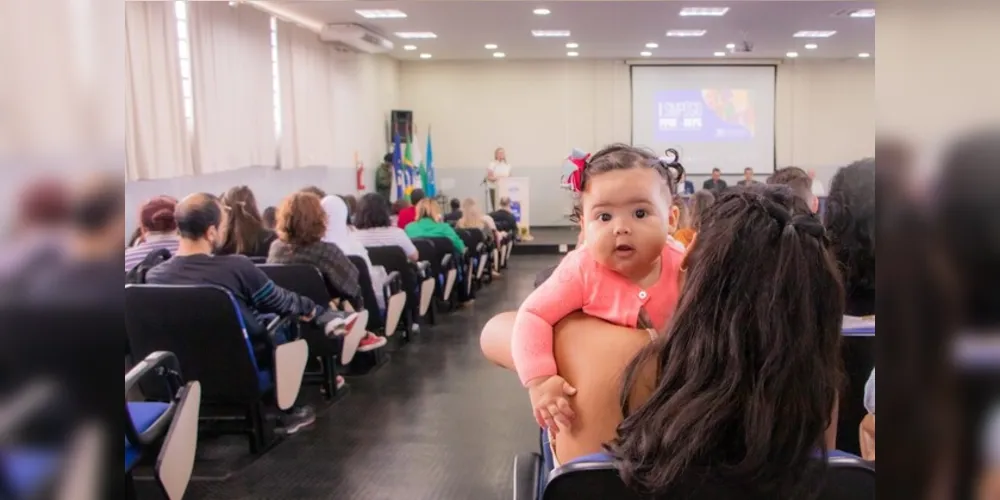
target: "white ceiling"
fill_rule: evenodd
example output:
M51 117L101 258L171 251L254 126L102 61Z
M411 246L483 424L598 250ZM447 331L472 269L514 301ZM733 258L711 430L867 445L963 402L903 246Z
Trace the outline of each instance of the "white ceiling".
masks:
M776 0L678 1L501 0L485 1L452 0L446 1L317 0L280 2L282 7L308 18L325 23L354 23L363 25L389 37L396 45L392 55L402 60L417 59L421 52L431 53L435 60L490 59L494 51L483 48L486 43L496 43L509 59L542 59L567 58L565 44L571 41L580 44L579 58L622 59L639 59L641 51L650 50L655 58L711 58L716 51L724 51L726 43L740 43L745 37L756 45L752 54L730 55L726 58L784 58L788 51L798 51L802 58L853 58L862 52L875 53L875 20L834 16L840 11L876 7L872 1L780 1ZM723 6L732 8L724 17L679 17L679 10L687 6ZM365 19L356 13L355 9L400 9L408 15L403 19ZM802 30L836 30L838 34L828 39L809 40L792 38L793 33ZM400 31L430 31L439 35L437 39L409 41L398 38L392 34ZM702 38L669 38L664 35L670 29L705 29L708 33ZM571 30L571 38L533 38L531 30ZM531 11L540 7L551 9L550 16L537 16ZM810 42L819 44L818 50L806 50L803 45ZM411 43L418 46L418 51L404 51L403 46ZM659 43L657 50L643 48L649 42Z

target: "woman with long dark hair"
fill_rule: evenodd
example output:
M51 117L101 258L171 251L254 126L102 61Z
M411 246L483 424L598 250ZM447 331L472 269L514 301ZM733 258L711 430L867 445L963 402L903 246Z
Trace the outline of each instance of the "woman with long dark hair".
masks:
M276 234L272 231L265 228L255 197L251 189L246 186L238 186L232 188L225 193L221 200L222 204L228 212L228 224L224 232L224 243L217 253L221 255L236 254L245 255L249 257L267 257L271 244L276 238Z

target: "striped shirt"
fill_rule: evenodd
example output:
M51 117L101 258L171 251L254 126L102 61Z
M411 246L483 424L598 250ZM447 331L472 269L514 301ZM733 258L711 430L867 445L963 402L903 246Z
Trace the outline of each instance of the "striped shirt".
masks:
M147 236L147 241L125 250L124 264L126 273L139 264L150 253L157 250L164 249L168 250L173 256L177 251L179 242L179 238L175 235L155 235L151 234Z
M361 244L366 247L393 246L397 246L403 249L404 253L408 256L418 254L416 247L407 235L405 231L397 227L381 227L368 229L358 230L352 233Z

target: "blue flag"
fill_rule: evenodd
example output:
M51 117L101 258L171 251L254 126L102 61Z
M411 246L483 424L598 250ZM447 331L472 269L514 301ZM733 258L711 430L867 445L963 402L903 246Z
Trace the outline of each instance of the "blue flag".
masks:
M428 130L427 142L425 156L426 182L425 189L428 196L432 198L436 196L436 178L434 166L432 143L430 128Z
M393 169L396 188L395 191L397 201L404 198L404 186L405 182L403 176L402 154L401 139L400 135L397 132L394 136L393 163Z

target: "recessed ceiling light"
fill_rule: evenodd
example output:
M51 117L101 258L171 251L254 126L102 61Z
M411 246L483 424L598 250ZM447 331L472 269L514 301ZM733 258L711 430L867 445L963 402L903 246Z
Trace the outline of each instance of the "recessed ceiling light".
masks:
M424 53L420 54L420 56L421 59L428 59L432 58L432 54L428 53Z
M579 54L578 52L570 51L572 52L567 52L567 56L570 57L575 57L579 56Z
M736 49L736 44L734 43L730 43L726 45L726 49L732 50Z
M495 44L487 44L483 47L488 50L494 50L498 48L499 47Z
M568 30L534 30L531 32L534 37L567 37L571 36L571 32Z
M868 53L860 53L858 56L858 57L863 58L870 58L872 54Z
M432 32L396 32L395 36L405 39L431 39L438 38L436 34Z
M533 13L536 15L543 16L548 15L552 12L549 9L545 8L536 8L538 9L534 9Z
M814 50L818 49L818 46L819 45L810 43L811 44L806 44L804 47L808 50Z
M793 36L796 38L827 38L831 37L837 33L837 31L811 31L808 30L796 32Z
M679 15L684 17L695 16L708 16L715 17L724 16L730 9L727 7L689 7L681 10Z
M407 51L412 51L417 49L417 46L413 45L406 45L402 48Z
M875 9L860 9L850 13L850 17L855 18L873 18L877 15Z
M720 52L715 52L714 55L716 57L725 57L727 53L723 52L719 51Z
M580 44L571 42L566 44L566 48L573 49L575 49L579 47L579 45Z
M645 45L646 48L654 49L659 47L660 46L656 43L650 42Z
M493 53L493 55L494 58L502 58L506 57L506 54L502 52L497 52Z
M652 56L652 52L646 51L644 51L639 54L643 57L648 57Z
M666 33L666 36L671 37L699 37L703 36L708 32L705 30L671 30Z
M399 10L393 9L359 9L354 12L367 19L391 19L406 18L407 14Z
M786 57L791 58L796 58L800 55L796 52L788 52L786 55Z

